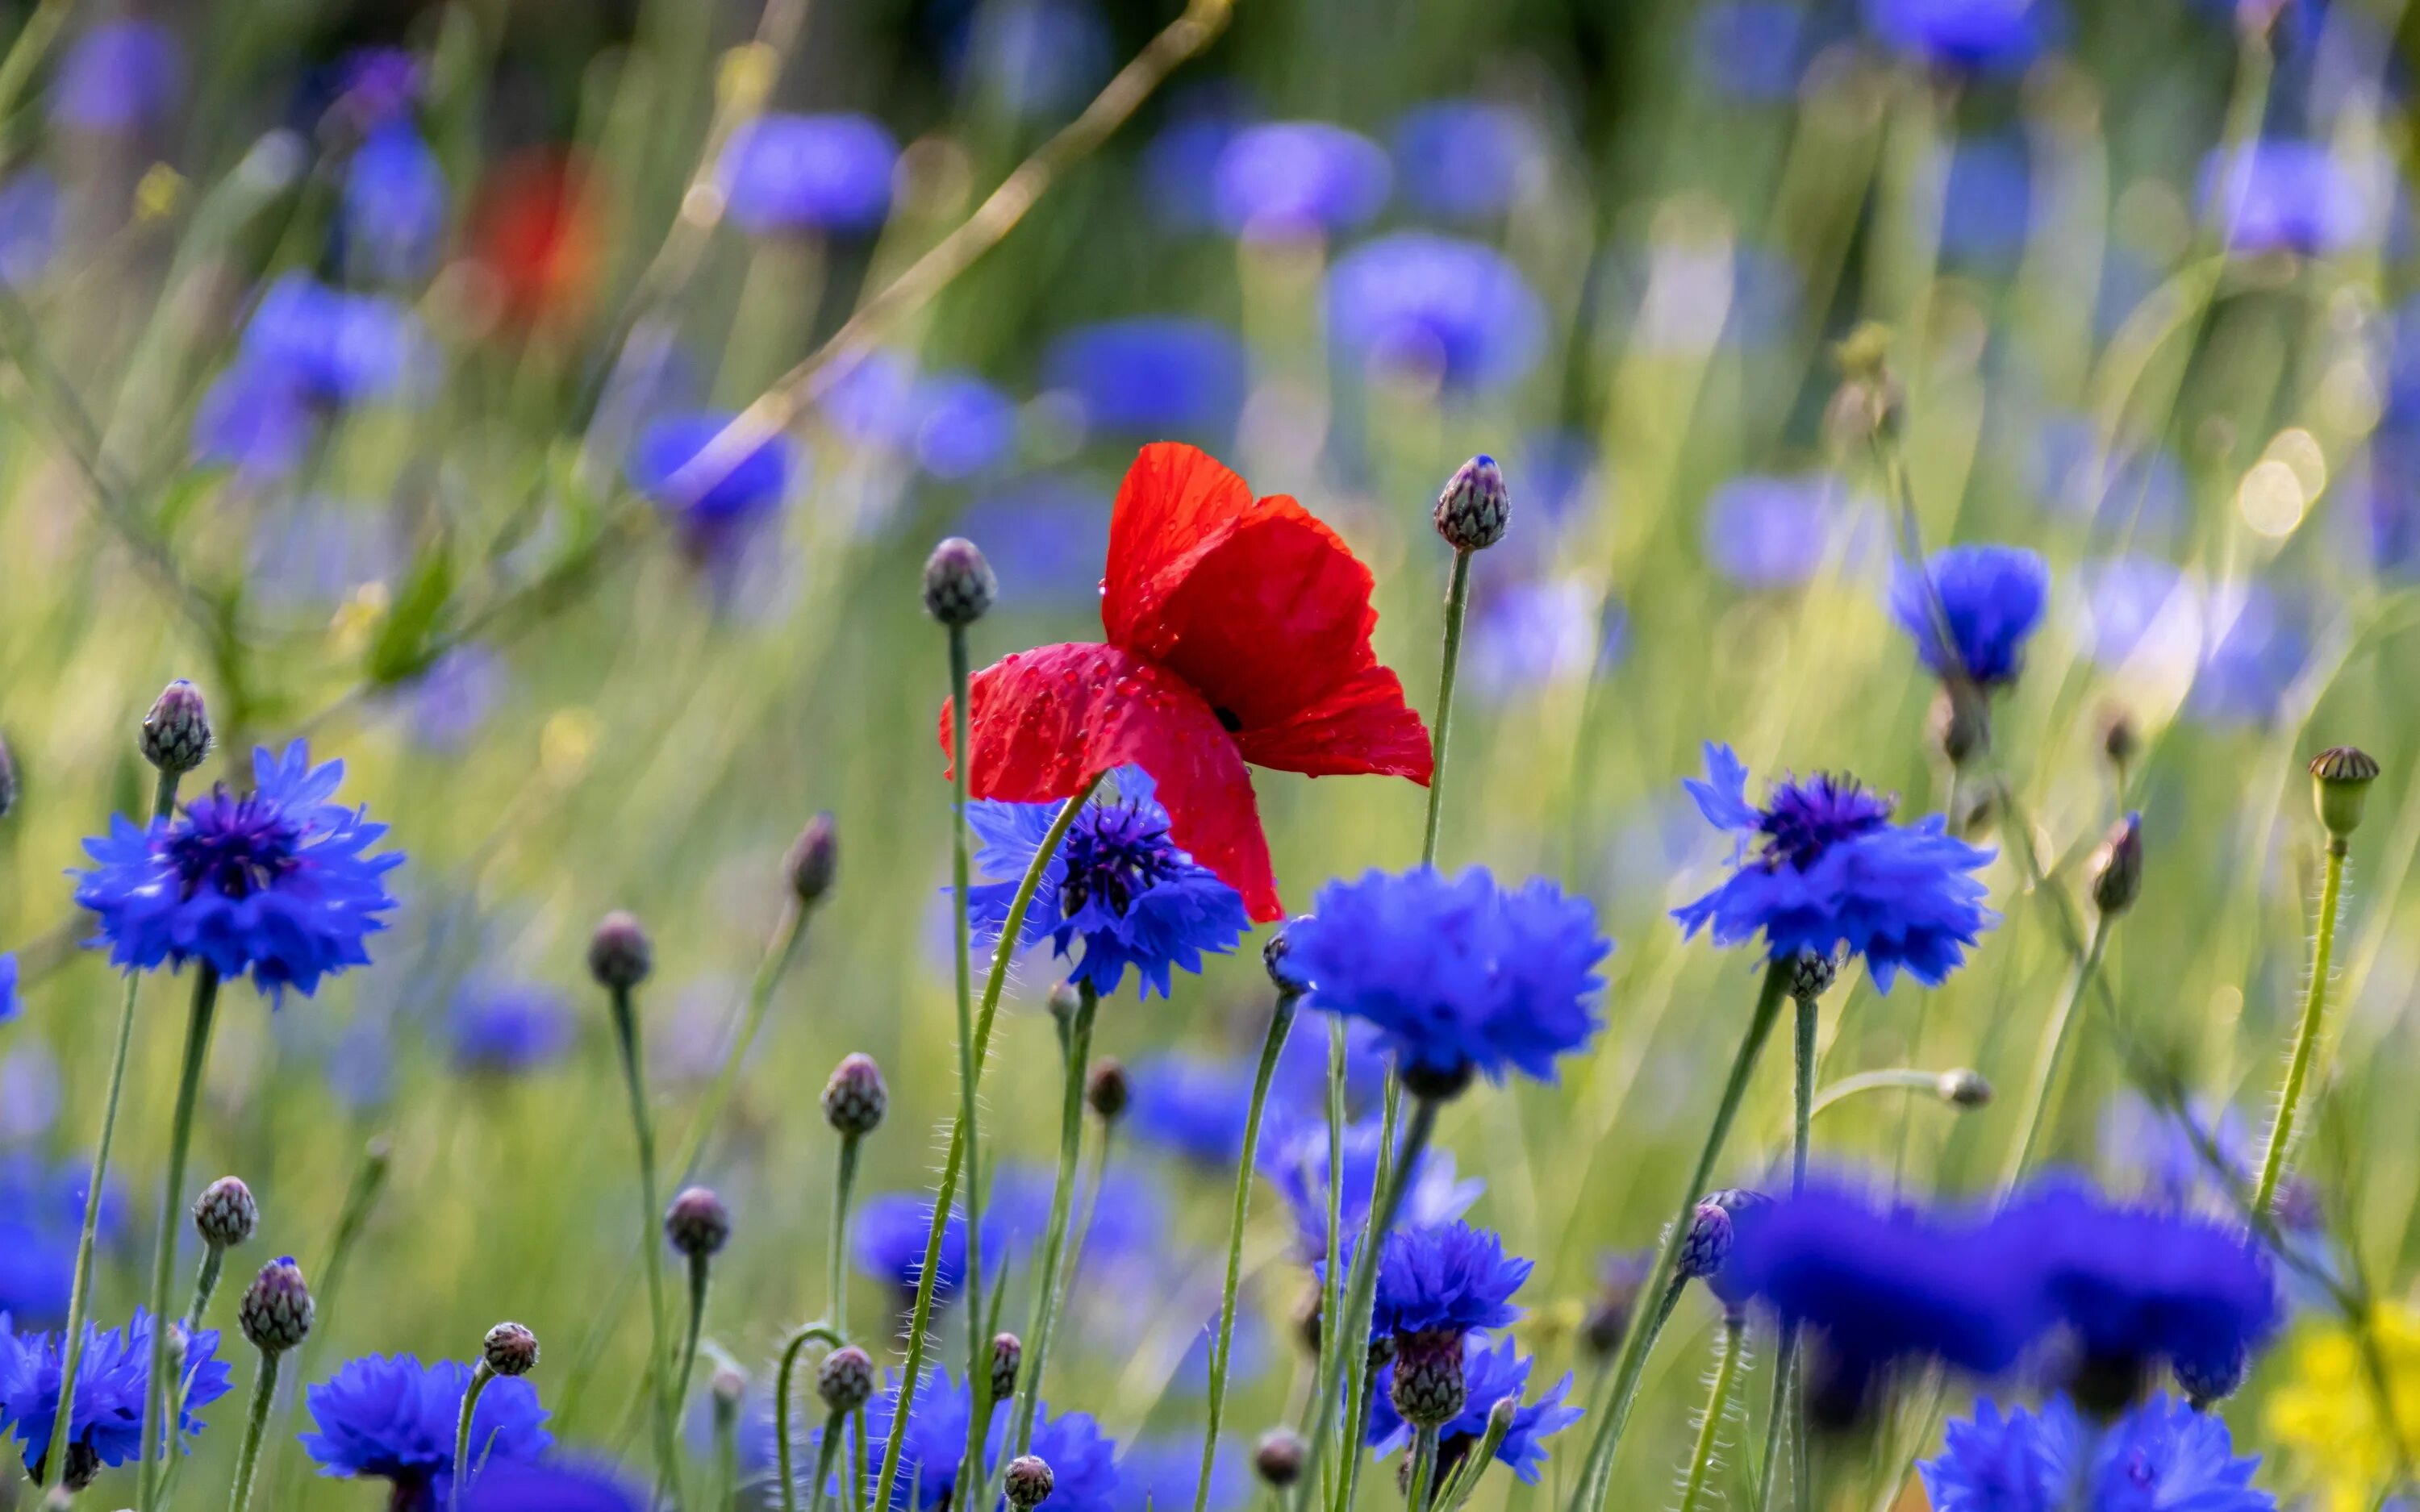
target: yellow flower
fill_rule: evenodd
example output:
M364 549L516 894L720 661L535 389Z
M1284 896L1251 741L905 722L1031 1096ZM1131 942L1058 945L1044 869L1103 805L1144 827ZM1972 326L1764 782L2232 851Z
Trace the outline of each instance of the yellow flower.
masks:
M2360 1340L2349 1324L2337 1323L2305 1333L2293 1351L2291 1379L2271 1396L2266 1414L2268 1429L2322 1494L2327 1512L2366 1512L2397 1464L2397 1443L2420 1446L2420 1312L2399 1303L2381 1303L2372 1313L2370 1331L2381 1357L2393 1423L2382 1422L2378 1396L2365 1366Z

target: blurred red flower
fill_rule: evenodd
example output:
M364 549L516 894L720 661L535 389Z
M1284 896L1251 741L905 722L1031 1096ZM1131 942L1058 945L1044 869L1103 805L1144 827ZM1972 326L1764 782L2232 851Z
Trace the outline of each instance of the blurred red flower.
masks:
M601 217L582 162L568 150L539 147L508 157L489 175L471 209L470 242L474 259L492 276L504 320L518 327L575 323L584 316L601 264Z

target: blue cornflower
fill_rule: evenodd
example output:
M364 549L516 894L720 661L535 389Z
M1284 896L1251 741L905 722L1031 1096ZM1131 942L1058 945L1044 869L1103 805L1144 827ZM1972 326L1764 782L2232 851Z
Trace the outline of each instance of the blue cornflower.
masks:
M949 482L968 478L992 468L1015 448L1018 410L1014 401L996 386L969 373L946 373L929 378L916 387L911 444L916 463L930 475Z
M427 80L419 59L407 49L388 45L356 48L340 58L334 66L331 92L334 98L334 105L361 131L367 133L402 116L421 95Z
M1114 66L1112 38L1098 9L1082 0L1016 0L972 8L954 44L953 70L971 91L1022 120L1070 113L1091 98Z
M451 1062L461 1072L497 1076L523 1075L563 1057L573 1042L577 1020L559 994L543 986L474 980L459 988L447 1011L444 1029Z
M1229 232L1248 236L1298 237L1347 230L1370 220L1387 203L1392 172L1384 149L1358 133L1321 121L1295 121L1254 125L1236 131L1221 150L1215 170L1213 201L1218 224Z
M1425 375L1455 393L1481 393L1515 382L1532 368L1545 346L1545 308L1515 266L1491 246L1408 230L1376 238L1339 258L1327 277L1328 334L1332 343L1362 366Z
M1626 647L1627 624L1621 605L1605 600L1599 589L1576 577L1513 582L1489 594L1470 631L1468 656L1473 687L1492 702L1587 679L1619 663Z
M1720 887L1672 912L1690 936L1710 926L1715 945L1745 943L1761 930L1772 960L1790 960L1806 951L1829 957L1844 950L1863 955L1879 989L1886 994L1902 969L1928 985L1938 985L1997 916L1983 906L1987 888L1971 875L1993 856L1949 835L1937 814L1907 826L1890 822L1891 801L1864 790L1854 779L1825 775L1776 784L1765 809L1752 808L1745 799L1745 767L1727 745L1706 745L1708 778L1683 783L1708 823L1737 834L1731 875Z
M1087 431L1125 437L1181 439L1215 445L1232 434L1240 417L1247 391L1247 361L1242 344L1231 331L1208 321L1174 316L1124 319L1079 327L1053 339L1041 361L1042 386L1071 397L1076 419Z
M26 1149L0 1153L0 1316L13 1316L18 1325L54 1326L63 1321L69 1309L73 1263L89 1175L89 1158L63 1159L54 1164ZM105 1249L120 1245L127 1235L123 1194L114 1186L104 1189L96 1239ZM46 1079L52 1090L56 1084L54 1066ZM0 1092L14 1094L14 1088L0 1086Z
M1112 499L1092 483L1061 473L1041 473L1019 478L978 498L960 517L952 533L981 542L1001 585L1001 604L1079 609L1097 615L1101 566L1107 556Z
M2010 267L2024 246L2032 199L2031 170L2023 140L2010 135L1979 135L1961 138L1937 149L1937 169L1942 181L1941 246L1945 258L1994 270Z
M53 87L51 116L55 124L89 132L114 134L135 131L163 120L175 104L182 87L182 62L177 40L164 26L143 21L113 21L94 26L76 40L63 57Z
M85 1324L70 1430L70 1477L88 1476L97 1466L114 1467L141 1457L152 1323L139 1309L126 1328L113 1330ZM49 1469L43 1462L55 1426L63 1367L60 1335L10 1335L0 1326L0 1426L16 1434L27 1472L40 1482ZM184 1396L178 1426L181 1435L198 1433L205 1425L194 1412L225 1395L231 1382L231 1367L216 1359L217 1332L197 1330L187 1341L182 1379Z
M1314 986L1307 1005L1376 1024L1402 1072L1449 1084L1480 1071L1497 1081L1511 1068L1551 1081L1556 1057L1583 1044L1599 1025L1589 1002L1604 982L1594 969L1613 947L1598 931L1592 907L1543 878L1533 878L1516 892L1502 890L1485 869L1473 867L1454 881L1425 866L1396 876L1373 871L1357 882L1330 881L1315 899L1313 915L1290 926L1291 963Z
M2250 1129L2240 1109L2197 1101L2191 1110L2159 1105L2131 1089L2114 1099L2101 1117L2099 1146L2120 1170L2133 1177L2147 1206L2183 1211L2206 1207L2224 1211L2228 1180L2248 1189L2254 1179ZM2213 1172L2195 1141L2195 1126L2214 1148L2223 1168Z
M348 1362L327 1381L305 1390L305 1405L316 1429L297 1436L304 1450L326 1477L378 1477L393 1484L392 1512L430 1512L445 1504L460 1406L472 1374L470 1365L452 1360L425 1365L407 1353L396 1356L368 1355ZM525 1379L505 1378L489 1381L473 1411L471 1443L473 1461L482 1467L536 1459L553 1443L537 1394Z
M1240 91L1227 81L1208 84L1197 83L1171 94L1168 123L1143 149L1140 165L1145 193L1160 224L1170 228L1187 232L1209 230L1217 226L1217 167L1227 147L1252 118Z
M420 673L404 694L402 727L406 737L422 749L445 754L457 753L467 747L504 695L508 678L503 659L493 651L476 642L457 646L442 654Z
M911 1295L920 1283L934 1206L932 1199L905 1192L876 1196L862 1204L853 1221L852 1255L861 1270L892 1285L904 1295ZM964 1280L967 1253L967 1227L962 1208L954 1207L946 1223L933 1294L937 1304L950 1299ZM985 1214L982 1257L986 1271L995 1270L1006 1238L999 1222L999 1207L995 1203Z
M2172 537L2181 529L2190 509L2189 484L2174 455L2163 448L2112 449L2102 444L2094 423L2082 416L2059 415L2043 422L2029 459L2033 488L2054 505L2086 521L2097 520L2113 532L2141 540Z
M301 273L287 273L273 283L261 298L240 340L238 365L287 386L297 398L316 408L334 409L365 403L399 393L411 378L422 339L418 321L407 305L386 296L356 294L328 287Z
M1514 1322L1522 1311L1510 1301L1534 1269L1532 1260L1506 1255L1498 1234L1459 1220L1422 1227L1399 1225L1386 1234L1378 1263L1372 1335L1461 1336L1474 1330L1500 1328Z
M2285 693L2308 662L2310 653L2308 614L2300 601L2284 597L2258 581L2248 581L2213 591L2204 605L2204 647L2185 709L2195 717L2216 725L2235 727L2268 725L2277 718Z
M1129 964L1138 972L1140 995L1170 995L1173 968L1199 973L1203 953L1226 954L1250 926L1240 894L1171 841L1169 813L1155 799L1156 784L1139 766L1118 768L1115 798L1094 797L1078 817L1047 871L1024 921L1022 945L1030 948L1048 934L1063 960L1080 937L1083 958L1068 976L1107 996L1117 989ZM981 843L977 869L993 877L1022 878L1061 806L985 800L969 805L968 819ZM970 921L985 942L998 939L1019 883L1001 880L969 888Z
M2084 589L2086 644L2091 659L2104 667L2117 669L2138 656L2165 664L2181 660L2181 675L2189 676L2199 655L2203 602L2199 586L2174 564L2143 555L2127 555L2087 563L2078 574Z
M2029 62L2045 42L2051 21L2051 0L1863 0L1864 23L1879 40L1895 52L1936 66L1966 71L1993 71L2020 69Z
M409 121L395 118L376 128L357 148L348 167L342 195L339 224L346 262L379 279L404 283L425 277L434 265L446 219L447 187L438 158Z
M731 220L754 235L867 231L878 227L889 213L892 172L899 151L891 133L871 117L851 114L800 115L775 113L753 119L736 131L722 155L719 171Z
M0 1025L5 1025L19 1016L21 1006L19 993L20 968L18 960L14 952L0 952Z
M2382 219L2370 188L2325 143L2273 138L2250 144L2230 159L2222 148L2205 160L2200 185L2202 213L2225 229L2230 249L2252 254L2288 252L2309 255L2337 255L2375 240Z
M2007 1207L1993 1225L1991 1236L2007 1264L2019 1264L2034 1273L2050 1318L2071 1333L2086 1366L2119 1366L2127 1373L2164 1360L2189 1373L2213 1378L2238 1373L2242 1360L2275 1331L2281 1311L2272 1269L2257 1247L2235 1227L2193 1215L2118 1206L2073 1183L2058 1182L2039 1189Z
M1256 1067L1237 1059L1212 1059L1179 1053L1159 1055L1139 1061L1130 1070L1130 1099L1125 1120L1140 1139L1211 1167L1232 1166L1242 1148Z
M2098 1434L2065 1397L2054 1399L2038 1412L2002 1409L1991 1400L1978 1401L1972 1421L1948 1425L1941 1456L1919 1466L1933 1512L2057 1512L2070 1505L2087 1446L2092 1454L2084 1504L2093 1512L2275 1512L2275 1499L2249 1484L2258 1458L2236 1458L2226 1421L2163 1396L2147 1402Z
M1409 199L1431 215L1475 222L1499 216L1542 186L1546 156L1537 129L1528 115L1509 106L1474 100L1446 100L1416 107L1398 119L1390 138L1396 171Z
M20 290L39 277L48 268L58 247L59 193L55 178L42 168L30 168L9 177L0 188L0 283Z
M1753 103L1785 102L1796 94L1807 61L1812 52L1808 11L1783 0L1721 0L1699 9L1693 30L1693 57L1699 79L1723 96Z
M366 937L386 927L381 915L396 906L382 877L405 859L402 852L365 854L387 829L332 801L345 772L342 761L312 766L305 743L297 739L281 757L258 748L254 758L255 791L240 797L223 786L147 829L114 815L110 834L84 842L97 867L81 874L74 901L99 917L97 943L107 942L113 964L136 971L202 960L229 981L249 971L256 985L278 1002L288 985L310 996L322 977L369 964Z
M743 547L755 532L779 510L807 468L805 448L787 435L776 435L737 458L724 472L699 490L675 492L675 479L737 417L736 412L718 410L670 415L652 422L641 431L625 469L632 488L651 501L671 518L684 548L700 561L721 561Z
M1518 1352L1514 1340L1507 1335L1492 1344L1475 1333L1463 1339L1465 1406L1459 1414L1440 1428L1438 1449L1445 1464L1457 1464L1483 1439L1493 1406L1505 1397L1523 1398L1534 1362ZM1573 1379L1568 1374L1539 1399L1520 1404L1495 1457L1526 1484L1536 1484L1546 1458L1544 1442L1582 1417L1584 1409L1565 1402ZM1382 1457L1410 1443L1411 1430L1393 1406L1391 1362L1375 1378L1367 1442Z
M1328 1135L1324 1119L1307 1116L1290 1119L1273 1116L1264 1134L1258 1164L1287 1203L1296 1228L1296 1254L1307 1262L1318 1263L1326 1254L1329 1160ZM1466 1211L1485 1189L1481 1178L1459 1179L1451 1152L1431 1145L1410 1175L1397 1222L1405 1227L1429 1227L1451 1223ZM1341 1224L1347 1237L1363 1229L1368 1220L1383 1138L1382 1121L1373 1119L1346 1126L1342 1136L1342 1190L1339 1199Z
M1823 564L1832 533L1844 516L1842 485L1835 475L1817 473L1794 476L1744 475L1723 482L1707 498L1701 539L1709 560L1720 575L1737 586L1756 591L1795 587L1811 579Z
M947 1504L958 1512L966 1512L954 1492L965 1448L972 1400L966 1385L939 1371L921 1382L909 1411L893 1491L894 1504L919 1512ZM1093 1418L1078 1412L1052 1415L1045 1404L1037 1412L1031 1451L1047 1460L1054 1475L1050 1502L1062 1512L1113 1512L1119 1483L1115 1443L1102 1435ZM900 1430L896 1387L880 1394L864 1411L869 1436L866 1464L876 1467L887 1454L890 1437ZM1009 1414L995 1413L986 1442L985 1460L997 1462L1004 1447Z
M1951 548L1932 554L1920 576L1902 562L1895 571L1889 601L1892 615L1916 641L1920 661L1938 677L1961 677L1988 688L2012 682L2020 671L2024 644L2040 621L2048 598L2049 568L2038 552L1993 544ZM1953 647L1944 650L1935 615L1935 594L1940 614L1947 623Z
M622 1478L609 1467L557 1460L540 1463L508 1461L482 1466L464 1495L466 1512L646 1512L652 1502L645 1489Z
M1117 1512L1166 1512L1193 1505L1202 1451L1198 1434L1178 1432L1140 1439L1128 1444L1117 1460ZM1229 1512L1246 1503L1250 1493L1241 1466L1233 1456L1223 1452L1214 1460L1207 1512ZM1245 1319L1239 1315L1238 1344Z

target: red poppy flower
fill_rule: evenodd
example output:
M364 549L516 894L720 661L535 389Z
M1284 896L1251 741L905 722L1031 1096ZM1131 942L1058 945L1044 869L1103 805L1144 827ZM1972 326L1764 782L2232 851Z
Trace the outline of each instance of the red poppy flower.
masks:
M1312 775L1379 774L1431 780L1430 735L1371 646L1373 576L1336 534L1288 496L1255 499L1241 477L1193 446L1157 442L1143 448L1116 498L1102 596L1107 643L1064 643L1010 655L970 682L971 789L973 796L1028 803L1067 798L1098 774L1130 763L1150 772L1171 820L1171 838L1239 892L1256 921L1283 918L1247 764ZM943 704L940 743L951 748L950 708Z

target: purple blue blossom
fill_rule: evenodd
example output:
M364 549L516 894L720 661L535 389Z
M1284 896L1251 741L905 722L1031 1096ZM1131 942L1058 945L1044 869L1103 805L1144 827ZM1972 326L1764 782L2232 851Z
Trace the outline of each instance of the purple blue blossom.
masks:
M2259 1459L2235 1456L2226 1421L2162 1396L2136 1407L2104 1430L2088 1424L2066 1397L2055 1398L2039 1410L2003 1409L1989 1399L1978 1402L1971 1420L1948 1424L1941 1455L1919 1465L1932 1512L2057 1512L2071 1504L2080 1478L2086 1489L2081 1504L2101 1512L2149 1512L2154 1509L2198 1512L2275 1512L2275 1499L2249 1484Z
M0 283L18 290L39 279L50 265L57 248L60 195L55 178L43 168L24 168L0 184Z
M1197 1488L1202 1451L1198 1435L1178 1432L1139 1439L1128 1444L1117 1461L1117 1512L1171 1512L1177 1508L1191 1508ZM1243 1469L1233 1455L1223 1452L1214 1460L1206 1512L1230 1512L1245 1504L1250 1492Z
M1705 748L1708 777L1683 784L1708 823L1735 835L1730 875L1721 886L1672 912L1689 936L1708 928L1716 946L1742 944L1762 933L1770 959L1786 962L1806 951L1827 957L1845 951L1863 956L1879 990L1887 993L1902 969L1928 985L1939 985L1997 917L1983 905L1988 890L1974 875L1993 856L1949 835L1937 814L1905 825L1890 822L1892 803L1846 778L1825 774L1776 783L1763 810L1750 806L1745 796L1746 769L1729 747L1709 742Z
M2220 589L2207 600L2205 640L2200 665L2186 704L2187 713L2207 722L2232 727L2267 725L2277 718L2284 695L2310 659L2308 614L2299 601L2290 600L2255 580Z
M451 1064L461 1073L505 1077L526 1074L563 1058L575 1041L577 1019L559 993L548 987L475 978L458 988L446 1011L443 1031Z
M2335 255L2374 242L2384 221L2373 189L2324 143L2270 137L2250 145L2231 158L2215 151L2204 163L2200 188L2202 212L2225 230L2230 249L2252 254L2288 252L2310 255Z
M445 755L465 749L505 693L508 676L501 656L484 645L469 643L446 651L430 663L403 693L401 728L407 738L422 749Z
M1084 0L1016 0L974 7L959 38L954 65L965 85L1017 119L1068 116L1091 98L1114 67L1111 37L1099 10Z
M1573 1379L1568 1374L1535 1401L1524 1400L1534 1360L1519 1353L1514 1340L1508 1335L1491 1343L1481 1335L1469 1334L1462 1340L1466 1400L1461 1413L1439 1429L1439 1450L1446 1463L1457 1463L1483 1440L1494 1404L1509 1396L1520 1401L1510 1428L1498 1447L1495 1459L1510 1468L1523 1484L1536 1484L1546 1460L1545 1441L1581 1418L1584 1410L1566 1401ZM1391 1388L1393 1367L1390 1361L1376 1376L1366 1442L1382 1457L1410 1443L1411 1430L1393 1407Z
M1720 575L1737 586L1760 592L1798 586L1811 579L1823 563L1832 533L1844 514L1842 484L1831 474L1813 473L1791 476L1751 474L1735 477L1718 486L1707 499L1701 538L1707 556Z
M2098 665L2116 669L2139 656L2163 662L2180 658L2189 673L2200 655L2202 607L2199 587L2177 566L2146 555L2126 555L2085 564L2078 575L2084 589L2085 637L2089 656Z
M1246 397L1247 365L1243 346L1231 332L1211 322L1185 317L1142 317L1090 325L1066 332L1050 342L1041 362L1042 387L1069 395L1078 422L1086 432L1145 439L1175 438L1214 444L1233 433Z
M1866 26L1885 46L1905 56L1941 68L1972 72L2013 71L2028 64L2050 38L2052 0L1863 0L1862 10Z
M1107 555L1113 499L1083 477L1047 471L1016 479L978 497L959 517L953 533L985 544L985 554L999 578L1003 607L1080 609L1097 616L1102 564Z
M1467 655L1474 689L1494 700L1588 679L1619 661L1626 645L1626 619L1619 603L1606 602L1588 581L1575 578L1514 583L1488 594L1470 629Z
M1237 131L1222 148L1215 168L1214 203L1218 224L1231 233L1259 237L1296 237L1346 231L1370 220L1385 205L1391 186L1391 170L1385 150L1357 132L1321 121L1295 121L1255 125Z
M1385 1235L1377 1267L1373 1335L1466 1335L1468 1332L1507 1327L1522 1315L1511 1300L1535 1268L1530 1260L1507 1255L1497 1233L1457 1220L1434 1226L1411 1227L1399 1223Z
M147 1387L150 1378L151 1319L138 1309L126 1328L110 1330L87 1322L81 1350L68 1440L72 1459L87 1452L100 1466L115 1467L142 1457ZM58 1334L11 1335L0 1318L0 1426L16 1435L27 1472L40 1482L51 1469L43 1462L56 1424L64 1368ZM179 1440L206 1427L195 1412L225 1395L231 1383L231 1368L214 1355L220 1336L214 1330L194 1332L186 1342L182 1376L183 1400L178 1422Z
M849 114L806 115L773 113L757 117L737 131L724 149L718 171L732 222L755 235L863 232L878 227L889 214L892 173L899 149L889 131L870 117Z
M1942 179L1941 248L1946 259L1994 270L2010 269L2024 247L2032 198L2032 177L2024 141L2011 135L1968 136L1942 147L1939 170Z
M392 282L411 282L426 276L435 265L447 213L447 185L436 155L409 122L396 118L375 129L356 150L346 171L338 221L345 262L372 277Z
M1296 1255L1307 1262L1318 1262L1326 1254L1329 1196L1329 1142L1324 1118L1306 1114L1272 1119L1264 1134L1257 1164L1278 1188L1295 1222ZM1397 1222L1406 1227L1433 1227L1458 1220L1485 1190L1480 1178L1459 1179L1451 1152L1432 1145L1410 1176ZM1372 1119L1345 1126L1342 1139L1342 1188L1338 1199L1341 1223L1347 1237L1367 1226L1382 1143L1382 1123Z
M75 902L99 917L96 944L107 944L112 964L128 970L150 970L200 959L228 981L250 973L256 987L279 1001L287 986L311 996L322 977L369 964L366 937L387 926L382 915L396 906L382 879L405 859L401 852L368 853L387 828L333 802L345 771L341 761L312 766L305 743L297 740L280 756L256 748L254 760L255 791L240 797L222 786L147 829L117 814L108 835L85 841L96 868L80 873Z
M1129 965L1138 973L1140 995L1170 995L1173 969L1199 974L1203 954L1226 954L1251 927L1240 895L1170 840L1168 812L1155 800L1156 784L1142 768L1127 765L1114 773L1116 795L1090 800L1054 856L1025 918L1020 945L1030 947L1047 934L1063 961L1080 939L1083 954L1068 977L1107 996L1118 988ZM968 819L980 842L976 867L987 877L1022 878L1059 812L1056 803L1023 804L986 800L969 805ZM970 918L984 942L997 941L1019 883L999 880L969 887Z
M878 1196L862 1203L852 1221L851 1255L861 1271L892 1286L904 1296L911 1296L921 1283L934 1207L933 1199L908 1192ZM967 1227L962 1207L954 1206L946 1222L933 1288L936 1304L953 1297L964 1279L967 1255ZM1001 1206L995 1201L985 1213L982 1258L986 1272L995 1270L1008 1239L1001 1220Z
M2184 525L2191 508L2187 482L2174 455L2163 448L2104 454L2093 422L2082 416L2060 416L2044 423L2036 440L2031 461L2034 490L2057 507L2081 519L2099 522L2119 538L2156 539L2173 536Z
M326 1381L304 1390L304 1405L314 1426L298 1440L323 1476L380 1478L390 1483L392 1512L432 1512L447 1504L460 1406L472 1374L470 1365L453 1360L423 1365L414 1355L372 1355L348 1361ZM474 1462L482 1467L537 1459L554 1442L545 1426L548 1415L530 1381L515 1377L488 1381L473 1409L470 1444Z
M1699 8L1692 26L1692 54L1699 78L1720 95L1756 104L1786 101L1794 96L1811 49L1808 9L1781 0L1723 0Z
M955 1484L967 1445L971 1399L968 1387L942 1371L923 1379L910 1405L893 1489L894 1505L921 1512L945 1505L959 1507ZM1030 1450L1050 1465L1054 1482L1049 1503L1060 1512L1117 1512L1120 1483L1115 1443L1102 1435L1093 1418L1080 1412L1051 1413L1046 1405L1038 1407ZM904 1430L899 1419L899 1393L895 1387L877 1396L866 1409L869 1468L878 1466L887 1454L890 1439ZM990 1422L985 1461L996 1463L1003 1453L1010 1414L998 1412Z
M1892 616L1916 642L1920 661L1938 677L1962 677L1989 688L2013 681L2021 669L2024 644L2039 625L2047 603L2050 577L2047 563L2037 552L2003 545L1957 546L1932 554L1921 576L1901 563L1894 574L1890 596ZM1944 646L1936 613L1947 622L1951 644Z
M1170 121L1143 149L1140 167L1145 193L1159 223L1171 229L1194 233L1218 227L1217 174L1218 161L1236 133L1249 124L1249 116L1233 85L1223 83L1198 84L1171 92Z
M74 40L62 58L53 87L50 115L54 124L92 133L121 135L160 124L176 106L183 86L183 65L178 40L165 27L147 21L121 20L98 23Z
M778 434L734 459L720 476L704 480L701 488L675 480L737 416L734 411L713 410L669 415L650 423L640 434L625 470L630 486L669 516L685 549L697 560L722 561L741 552L781 507L807 469L805 448L786 434Z
M465 1491L464 1512L645 1512L652 1501L647 1491L604 1465L551 1460L541 1463L512 1461L484 1465Z
M1328 273L1326 296L1329 338L1360 366L1427 375L1453 393L1481 393L1509 385L1528 374L1543 353L1545 342L1545 307L1512 263L1490 246L1409 230L1376 238L1342 256Z
M1507 105L1476 100L1445 100L1416 107L1397 119L1390 139L1397 181L1403 185L1406 198L1426 213L1452 220L1481 221L1504 215L1525 196L1543 189L1547 155L1534 121L1524 112Z
M20 969L17 956L12 952L0 952L0 1026L12 1021L22 1012L19 992Z
M298 463L325 415L405 394L414 378L423 352L422 330L412 311L396 300L329 288L298 272L281 276L263 295L241 338L235 362L212 384L196 410L191 440L200 460L233 464L260 479L280 476Z

